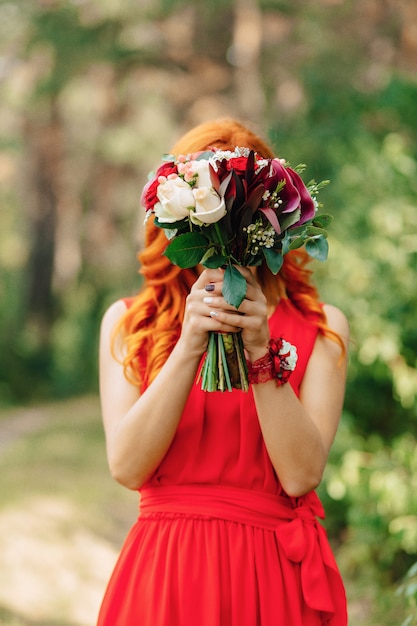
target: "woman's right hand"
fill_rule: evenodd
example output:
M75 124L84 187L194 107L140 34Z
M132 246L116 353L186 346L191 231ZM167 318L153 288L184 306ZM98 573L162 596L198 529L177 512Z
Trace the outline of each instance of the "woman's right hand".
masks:
M240 329L234 325L225 324L216 319L216 314L220 309L217 307L214 311L210 306L210 298L221 296L223 284L224 269L204 269L199 276L186 299L183 324L179 344L183 343L190 355L197 355L201 356L207 348L208 336L209 331L226 332L236 332ZM236 311L236 318L238 321L239 315ZM227 306L229 312L232 307Z
M238 310L224 299L222 294L224 275L224 269L207 269L203 270L193 286L186 300L183 325L179 344L191 354L195 356L201 356L206 349L208 340L208 332L213 331L223 333L235 333L241 331L245 346L249 354L256 355L264 355L269 339L269 331L267 319L267 301L253 273L247 268L239 268L247 283L246 296Z

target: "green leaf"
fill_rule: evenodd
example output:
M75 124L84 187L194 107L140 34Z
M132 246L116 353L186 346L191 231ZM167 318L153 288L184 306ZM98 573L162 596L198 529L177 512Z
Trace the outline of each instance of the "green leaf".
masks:
M300 175L303 173L307 166L303 163L300 163L295 166L293 166L294 171L295 171ZM288 163L287 165L289 165Z
M213 254L209 256L204 258L200 262L204 267L209 268L216 269L224 266L227 264L228 258L220 254Z
M318 183L313 179L306 184L306 186L310 194L314 196L315 195L323 188L329 184L330 184L330 180L323 180Z
M208 150L201 153L197 156L196 160L208 160L213 157L214 154L212 150Z
M205 253L209 244L207 240L201 233L191 232L180 235L172 240L166 249L164 254L169 258L172 263L182 268L187 268L194 267L199 264Z
M289 248L290 250L294 250L299 248L304 245L305 241L305 237L298 237L291 241Z
M262 250L267 264L269 268L274 275L278 273L282 267L283 261L283 254L279 252L272 249L264 248Z
M163 154L163 155L161 160L165 162L175 162L176 159L175 155L174 155L168 153Z
M154 221L155 226L156 226L163 229L173 230L175 229L181 231L189 228L189 223L188 219L184 219L170 223L164 222L160 222L157 217L156 218L155 216Z
M299 221L301 214L301 212L298 208L290 213L281 215L279 221L281 229L281 231L285 231L290 228L294 224L295 224Z
M296 235L301 235L305 233L307 228L312 225L312 220L308 220L300 226L292 227L288 229L285 234L289 233L288 234L288 236L294 237Z
M284 255L288 253L290 249L291 238L288 232L289 231L286 231L282 240L282 255Z
M314 225L315 226L308 226L306 230L306 235L313 237L318 236L322 236L326 237L327 233L326 229L318 227Z
M205 253L202 258L200 262L200 263L204 265L204 262L211 257L216 254L216 249L214 246L210 246L210 247L206 249Z
M178 230L176 229L164 229L165 234L168 240L172 240L174 237L178 235Z
M328 254L329 246L328 242L326 238L320 236L320 237L309 239L306 244L306 251L314 258L320 261L326 261Z
M322 228L326 229L331 223L333 221L333 217L331 215L327 214L322 214L315 217L314 217L313 221L313 225Z
M226 268L224 276L222 294L226 301L234 307L238 308L244 299L246 294L247 285L246 280L242 274L238 270L235 266L229 265Z
M251 267L256 267L262 265L264 259L260 256L254 255L250 255L245 259L244 266Z

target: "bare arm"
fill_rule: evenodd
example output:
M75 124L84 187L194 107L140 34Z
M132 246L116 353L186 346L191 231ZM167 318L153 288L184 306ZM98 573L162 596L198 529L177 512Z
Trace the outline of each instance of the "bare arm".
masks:
M315 488L320 482L339 421L344 397L349 329L345 316L336 307L325 307L329 327L338 332L346 343L346 352L342 360L340 346L333 341L320 335L317 339L303 380L299 400L289 384L277 387L274 381L253 385L254 397L262 432L269 455L282 485L289 495L300 496ZM266 301L253 275L247 270L242 270L248 282L247 297L238 310L245 315L238 316L219 295L209 305L218 308L218 320L242 327L245 347L252 362L265 355L269 338Z
M210 311L204 301L206 283L222 280L221 270L205 270L197 280L187 299L181 336L161 371L141 396L136 386L126 380L121 363L123 346L120 341L116 345L116 360L111 353L111 335L115 324L124 312L124 302L117 302L108 309L102 321L100 343L100 393L103 419L106 436L107 453L110 470L114 478L128 488L137 489L152 475L166 453L173 439L201 359L207 345L209 330L236 331L236 327L222 323L210 316Z
M254 386L253 390L261 427L269 455L284 488L289 495L300 496L319 486L326 465L328 456L339 422L343 404L346 374L346 355L340 363L341 347L330 339L318 335L301 387L299 400L289 384L277 388L274 381ZM347 343L348 337L348 325L342 313L333 307L326 307L326 313L330 327L341 335ZM271 407L277 407L272 413Z

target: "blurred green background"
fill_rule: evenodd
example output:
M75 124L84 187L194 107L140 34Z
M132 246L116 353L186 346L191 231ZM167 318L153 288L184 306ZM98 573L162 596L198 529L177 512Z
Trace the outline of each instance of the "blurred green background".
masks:
M0 523L9 549L0 552L0 625L93 625L99 597L125 531L135 514L136 496L109 485L97 397L97 341L101 314L114 299L134 293L140 286L135 255L141 244L143 216L138 202L147 174L178 137L196 123L227 115L248 121L291 163L307 162L306 179L332 180L319 197L333 217L328 263L316 266L316 279L324 300L340 306L351 322L352 340L349 379L343 420L320 492L328 513L326 525L346 581L351 608L351 623L357 626L417 625L417 456L416 451L417 399L417 3L413 0L95 0L0 1L0 434L5 445L0 447ZM73 546L75 528L86 535L79 545L79 562L50 557L50 567L39 567L49 541L37 527L55 523L49 543L62 548L63 539ZM80 572L80 565L90 560L99 540L106 564L97 574ZM28 543L35 541L40 556L28 559ZM30 513L33 525L20 529L17 520ZM92 589L83 605L79 589ZM72 582L59 582L65 568Z

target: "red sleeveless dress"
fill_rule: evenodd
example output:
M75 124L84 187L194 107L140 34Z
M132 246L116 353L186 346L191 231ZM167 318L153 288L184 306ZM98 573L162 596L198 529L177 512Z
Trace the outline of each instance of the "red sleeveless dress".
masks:
M153 476L140 490L140 515L128 535L108 586L99 615L98 626L347 626L345 591L325 531L317 519L325 516L315 491L299 498L288 497L283 490L266 451L259 425L252 393L239 391L206 393L196 384L191 392L171 447ZM297 395L317 334L316 326L300 314L288 300L282 299L270 320L271 336L282 336L297 347L299 359L290 381Z

